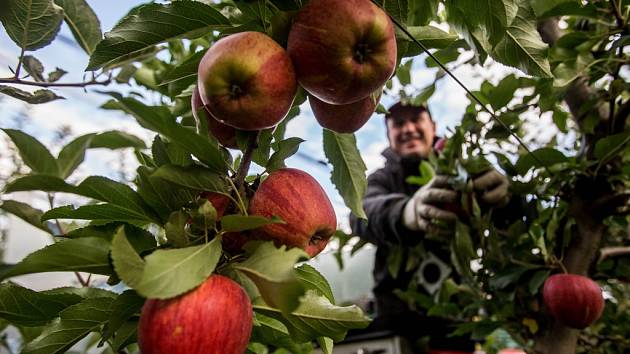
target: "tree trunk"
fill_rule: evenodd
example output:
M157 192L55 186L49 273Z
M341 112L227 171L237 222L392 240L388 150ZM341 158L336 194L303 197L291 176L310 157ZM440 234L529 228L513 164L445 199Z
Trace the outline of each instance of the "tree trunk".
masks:
M595 201L604 195L594 195L588 189L590 183L586 182L584 188L576 188L569 201L569 217L575 219L576 223L571 241L564 256L563 263L569 273L586 275L596 258L605 228L602 222L601 214L594 210ZM571 329L556 322L552 317L548 315L548 320L537 335L534 348L536 353L551 354L572 354L576 352L579 330ZM581 105L595 95L593 91L588 85L586 78L578 78L568 87L564 98L571 112L576 123L581 127L585 115L580 113ZM538 29L544 41L551 45L562 35L557 19L551 18L540 22ZM580 153L587 154L593 149L594 136L586 136ZM608 119L606 105L599 104L594 108L599 115L602 121Z

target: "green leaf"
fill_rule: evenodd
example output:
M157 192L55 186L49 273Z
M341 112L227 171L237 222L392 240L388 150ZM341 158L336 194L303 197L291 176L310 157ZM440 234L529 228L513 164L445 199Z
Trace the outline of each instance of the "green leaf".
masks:
M407 27L408 32L417 40L429 49L433 48L437 48L439 49L447 47L459 38L456 34L446 32L434 26L416 26L416 27ZM405 55L406 56L414 56L422 53L422 49L417 46L407 35L397 30L396 37L409 45L409 49Z
M548 47L542 40L536 26L536 20L527 4L521 4L516 17L507 29L504 37L495 47L492 53L493 58L499 62L519 69L529 75L543 77L552 77L552 75L547 57Z
M31 327L34 326L43 326L58 316L60 311L83 300L81 296L70 294L48 294L31 290L12 283L0 284L0 318L4 319L15 325Z
M63 17L63 10L52 2L52 0L31 0L27 1L19 0L4 0L2 5L2 11L0 11L0 22L2 22L7 33L12 40L21 48L28 51L33 51L43 47L51 43L56 36L60 28Z
M147 205L138 193L126 185L101 176L90 176L80 183L76 188L74 193L101 201L107 202L116 207L127 212L130 216L134 216L138 218L137 220L150 220L158 222L161 220L154 214L151 208Z
M181 186L201 191L216 192L223 193L227 191L227 184L225 178L220 175L200 166L180 167L182 166L171 165L167 164L162 166L155 171L151 176L156 178L160 178Z
M213 31L220 31L231 27L227 18L213 8L200 2L192 1L177 1L170 4L162 4L154 3L142 5L131 10L112 30L105 35L105 39L98 44L90 59L87 70L94 70L108 66L120 61L129 56L134 56L160 43L177 38L183 38L194 39L205 35Z
M275 247L272 242L260 242L250 243L245 247L249 256L244 262L234 264L234 268L242 272L253 281L256 285L266 303L286 313L290 312L298 306L298 298L304 293L304 289L297 276L294 266L297 261L307 257L306 253L302 250L298 248L294 248L287 250L285 246L278 248Z
M132 98L125 98L117 96L117 101L110 101L109 103L112 107L116 107L134 116L139 123L144 127L157 132L168 138L172 142L178 145L194 155L202 162L206 164L213 171L223 175L226 172L227 166L223 155L216 142L212 142L209 138L198 134L193 130L178 124L171 115L167 108L160 106L153 107L147 106ZM183 2L177 2L173 4L182 3Z
M122 352L123 349L131 344L138 342L138 331L139 319L132 319L123 323L116 333L116 334L112 342L113 349L117 352Z
M125 324L125 322L135 316L139 316L143 305L145 301L145 299L132 290L126 290L115 299L110 308L110 316L103 332L102 340L106 341Z
M409 11L406 23L411 26L425 26L429 24L430 20L437 16L438 10L439 0L423 0L421 1L410 1L408 5L409 7Z
M60 313L60 317L45 328L41 335L31 342L26 345L22 352L24 354L59 354L64 353L79 341L93 331L99 331L100 327L108 320L110 313L109 309L113 301L111 298L95 298L91 299L87 299L67 308Z
M324 296L333 304L335 304L334 296L331 288L326 278L313 267L308 264L303 264L296 268L297 275L300 280L304 286L306 290L315 290L320 295Z
M85 155L85 151L88 149L95 134L88 134L86 135L80 136L65 146L60 152L57 161L60 171L60 177L64 179L71 175L74 170L83 162Z
M458 0L449 2L446 6L456 6L466 15L466 22L471 29L475 27L480 29L484 34L485 32L491 44L496 44L504 37L506 29L513 21L517 13L519 0Z
M412 60L408 60L403 64L399 65L399 66L396 71L396 76L398 79L401 85L405 86L406 85L410 85L411 83L411 75L410 71L413 64L413 60L411 59Z
M597 159L602 160L605 158L609 158L617 153L619 153L623 150L624 146L630 142L630 132L622 133L608 136L597 141L594 152Z
M489 101L491 105L495 111L507 106L509 102L513 99L515 91L520 87L520 81L514 74L510 74L501 80L496 87L491 85L482 86L482 92Z
M34 81L43 82L45 81L43 74L44 70L44 66L38 59L33 56L29 55L25 55L23 58L23 67L33 79Z
M32 93L10 86L0 85L0 93L5 94L14 98L21 100L30 104L40 104L47 103L51 101L64 98L56 95L53 91L46 89L42 89L36 90Z
M100 22L97 16L85 0L54 0L56 4L62 7L64 11L64 20L69 27L73 34L75 39L88 55L92 53L102 38L102 33L100 27Z
M185 206L197 198L199 192L195 190L191 190L187 188L183 188L166 180L152 176L152 170L144 166L140 166L137 171L138 176L137 180L138 192L152 207L159 214L164 223L173 210L178 210Z
M266 316L260 313L254 312L255 319L250 342L255 342L286 349L293 353L311 353L312 349L305 351L290 337L287 327L280 321L272 317Z
M400 23L405 23L407 19L408 15L408 0L377 0L376 3L382 7L385 11Z
M352 134L339 134L324 128L323 138L325 154L328 160L333 166L331 180L343 198L345 203L357 217L367 219L362 203L362 199L365 193L367 186L367 180L365 174L366 168L356 144L356 137Z
M325 296L318 295L316 291L312 290L308 290L303 297L300 298L300 306L294 311L281 317L279 311L264 304L258 303L253 304L255 311L275 318L283 322L287 327L292 338L298 342L304 342L315 340L319 337L328 337L336 341L342 340L349 329L364 328L369 324L369 320L363 313L360 308L355 305L343 307L333 305Z
M129 241L124 228L120 227L113 238L111 245L111 256L114 269L119 278L127 285L133 288L141 282L145 265L144 261L143 261Z
M214 270L220 258L222 250L220 238L218 237L203 245L178 249L160 250L155 251L145 259L145 265L141 280L134 287L138 293L147 298L168 299L179 295L194 288L206 280Z
M167 222L164 226L165 234L168 241L177 247L183 247L188 245L189 241L186 226L190 217L188 214L182 211L176 211L171 214Z
M56 160L45 146L33 137L19 130L9 129L2 129L11 139L19 151L20 156L25 164L30 167L33 173L50 175L55 176L59 176L59 168Z
M0 280L19 275L36 273L62 271L84 272L107 275L113 274L109 261L109 253L110 243L102 238L89 237L64 241L53 244L32 253L16 264L0 273Z
M18 217L28 223L50 234L53 233L48 226L41 221L43 213L42 211L34 208L28 204L13 200L4 200L0 206L0 210L1 209Z
M30 174L19 178L11 182L6 186L5 191L7 193L26 191L36 191L55 192L76 193L76 187L66 183L64 180L58 177L47 175Z
M520 175L523 175L529 171L533 167L537 168L548 167L558 163L564 163L569 161L569 158L567 157L561 152L552 148L540 148L540 149L533 151L532 154L528 154L521 156L514 166Z
M532 276L532 277L529 282L528 287L530 294L534 295L537 294L538 290L549 276L551 271L547 270L542 270L537 272Z
M198 67L200 62L202 58L206 51L201 51L195 53L190 56L180 64L176 66L167 72L161 80L160 85L165 85L182 80L192 83L196 82L197 77L198 73Z
M48 73L48 82L56 82L66 74L68 73L68 72L64 70L57 67L54 71Z
M63 237L70 239L75 239L89 237L99 237L111 242L121 226L125 226L125 231L127 238L135 250L140 253L156 248L156 239L151 233L141 228L131 225L117 222L101 225L90 225L67 232Z
M125 132L113 130L101 133L94 136L90 144L90 148L105 148L114 150L115 149L128 148L143 149L147 148L145 142L139 138L131 134Z
M292 137L285 140L279 141L275 150L276 150L271 156L268 161L265 169L269 172L282 168L286 167L284 161L291 156L295 154L298 150L300 144L305 141L300 138L296 137Z
M90 220L94 222L103 223L118 221L131 223L134 224L146 224L156 222L152 219L148 219L146 216L139 214L135 214L130 215L127 210L118 206L110 204L99 204L95 205L86 205L75 209L74 206L64 206L52 209L48 211L42 216L42 220L63 219L86 220Z
M276 217L268 218L256 215L228 215L224 216L221 220L221 224L223 231L230 232L237 232L249 230L258 228L265 225L274 224L285 224L284 221Z
M575 7L580 7L581 3L576 0L531 0L531 5L535 14L539 18L544 17L545 14L550 11L562 4L569 3L573 3Z
M333 348L334 342L332 338L326 337L319 337L318 336L317 341L324 354L332 354L333 352Z

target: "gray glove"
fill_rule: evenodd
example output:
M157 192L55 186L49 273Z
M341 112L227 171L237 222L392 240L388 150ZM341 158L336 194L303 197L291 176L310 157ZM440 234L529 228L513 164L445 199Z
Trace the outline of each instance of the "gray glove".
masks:
M505 206L509 201L510 197L508 189L509 189L509 182L507 178L494 169L492 169L473 179L473 188L477 191L481 192L481 199L488 204L492 206Z
M430 182L419 189L409 200L404 207L402 215L402 223L408 229L413 231L434 232L439 232L440 228L432 222L438 220L449 222L454 222L457 218L455 213L438 208L433 204L440 203L453 203L457 202L457 192L451 189L448 183L448 176L436 175Z

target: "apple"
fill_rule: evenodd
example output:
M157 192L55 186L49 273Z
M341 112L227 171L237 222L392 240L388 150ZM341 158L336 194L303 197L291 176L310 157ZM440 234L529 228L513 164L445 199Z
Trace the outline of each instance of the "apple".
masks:
M220 275L212 275L197 288L187 293L174 298L165 300L155 299L148 299L142 308L138 330L138 336L140 349L143 354L241 354L245 352L252 331L253 315L252 305L245 291L235 281Z
M314 178L305 172L294 168L284 168L272 172L260 185L250 200L249 214L267 217L277 216L281 218L286 224L272 224L266 225L252 231L252 236L257 239L272 240L278 245L285 245L289 247L298 247L304 249L309 256L313 257L322 251L335 231L337 226L336 217L333 207L324 190Z
M299 83L312 95L327 103L334 104L348 104L365 98L384 85L394 72L397 58L397 51L394 28L388 15L369 0L312 0L297 13L289 34L287 50L294 64Z
M343 105L334 105L323 102L313 95L309 95L309 102L315 117L321 126L339 133L354 133L359 129L367 122L374 112L380 99L382 90L378 91L359 101Z
M546 279L543 288L543 301L545 306L551 315L559 322L566 326L578 329L582 329L590 325L600 317L604 308L604 301L601 289L597 283L587 277L574 274L556 274Z
M215 119L209 111L203 104L197 87L195 87L193 91L191 102L193 114L198 126L200 126L203 118L207 123L209 135L215 137L219 142L222 145L229 148L237 148L236 137L236 129L230 126L224 124ZM200 117L200 111L203 106L203 112Z
M441 153L444 149L447 141L445 138L439 138L434 144L433 148L437 153Z
M211 46L202 58L198 68L198 84L200 96L210 113L219 121L234 128L244 130L259 130L272 127L284 118L290 109L297 91L297 83L294 69L290 58L285 50L267 35L257 32L241 32L222 38Z

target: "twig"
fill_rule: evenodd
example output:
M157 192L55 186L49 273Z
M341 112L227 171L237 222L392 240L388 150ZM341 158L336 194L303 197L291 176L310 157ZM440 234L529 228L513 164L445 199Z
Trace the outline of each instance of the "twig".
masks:
M260 135L260 131L250 133L247 147L242 157L241 162L234 179L234 183L238 193L240 193L243 188L244 181L246 177L250 167L253 154L254 150L258 147L258 140Z
M16 68L14 76L14 80L19 80L19 76L21 69L25 52L25 48L23 46L21 49L21 53Z
M624 29L625 25L624 24L624 20L620 10L620 4L622 3L617 4L616 0L611 0L611 4L613 9L613 14L615 17L617 24L618 28L623 29Z
M102 81L93 80L89 81L80 83L67 83L45 82L41 82L22 80L18 78L0 78L0 83L22 85L36 86L43 87L74 87L83 88L89 86L101 85L104 86L110 85L112 81L111 77L106 80Z
M624 247L619 246L621 247L610 247L602 248L600 251L600 256L598 260L598 263L603 261L608 258L621 256L626 255L630 255L630 246Z

